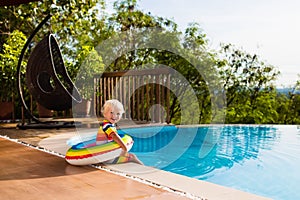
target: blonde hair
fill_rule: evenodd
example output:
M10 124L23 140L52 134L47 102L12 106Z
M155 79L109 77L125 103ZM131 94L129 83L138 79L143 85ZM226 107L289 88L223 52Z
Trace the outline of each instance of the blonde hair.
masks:
M112 108L117 110L121 113L119 114L123 114L125 112L124 109L123 104L119 101L116 99L110 99L112 100L107 100L103 106L101 110L102 114L109 108Z

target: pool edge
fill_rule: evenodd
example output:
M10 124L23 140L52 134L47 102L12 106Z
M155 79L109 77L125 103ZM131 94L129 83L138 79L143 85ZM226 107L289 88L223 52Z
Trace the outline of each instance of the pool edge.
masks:
M144 166L133 163L123 163L125 164L109 165L105 165L104 167L111 170L119 172L151 182L161 186L169 188L172 190L182 192L192 196L202 198L200 199L229 200L239 199L247 200L254 199L263 200L272 199L269 198L250 193L235 189L223 186L205 181L199 180L185 176L162 170L153 168L148 166Z

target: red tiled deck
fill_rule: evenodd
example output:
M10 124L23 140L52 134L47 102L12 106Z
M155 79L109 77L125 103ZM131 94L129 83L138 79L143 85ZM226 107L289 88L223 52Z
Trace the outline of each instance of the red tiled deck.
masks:
M135 181L131 179L87 166L83 167L77 167L67 164L64 159L14 142L0 138L0 149L1 153L0 160L0 189L1 199L41 199L45 200L50 199L95 199L100 200L143 199L153 199L166 200L187 199L187 198L168 191Z

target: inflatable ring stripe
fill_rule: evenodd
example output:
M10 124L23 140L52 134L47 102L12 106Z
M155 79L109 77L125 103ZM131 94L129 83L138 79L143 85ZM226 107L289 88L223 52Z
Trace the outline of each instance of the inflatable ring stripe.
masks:
M81 143L73 146L66 152L66 154L65 158L68 163L75 165L85 165L98 163L106 161L118 157L122 151L122 150L119 145L115 142L114 141L99 145L89 147L85 148L78 148L78 146L85 146L82 144L86 143L90 144L92 142L88 141L85 141ZM132 147L133 143L133 139L128 135L123 135L121 137L123 141L129 149Z

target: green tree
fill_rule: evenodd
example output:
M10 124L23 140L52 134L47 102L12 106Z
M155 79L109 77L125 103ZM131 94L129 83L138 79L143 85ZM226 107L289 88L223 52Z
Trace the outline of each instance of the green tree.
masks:
M1 96L0 101L11 101L13 95L16 95L16 83L17 73L16 75L18 61L22 48L26 41L26 37L25 36L21 31L15 30L9 35L9 36L3 46L2 52L0 52L0 69L1 77L0 75L1 85ZM27 62L23 62L22 65L25 66ZM25 70L22 70L23 74L24 74Z
M219 62L219 69L220 73L223 78L223 85L226 92L227 102L227 112L226 123L272 123L276 122L277 115L275 103L274 101L276 93L273 83L279 73L273 66L261 61L257 55L252 55L236 48L230 44L228 45L223 45L222 48L221 55L224 55L224 59Z
M52 16L49 21L37 34L29 46L29 53L32 48L38 42L48 33L54 33L58 40L61 48L62 54L65 59L66 65L71 77L75 77L79 64L75 59L82 46L82 41L84 41L86 45L94 46L95 41L102 36L101 31L105 28L103 16L99 17L98 13L106 7L104 1L90 0L58 1L52 0L54 1L40 1L23 4L16 6L8 6L0 7L0 22L1 20L0 27L1 32L0 37L0 53L3 49L3 45L9 35L16 29L24 33L28 37L42 20L49 14ZM24 59L28 58L28 54Z
M300 81L297 81L293 87L289 90L287 94L282 93L278 95L277 100L278 104L278 108L277 109L280 116L280 118L279 123L288 124L299 124L300 122L300 94L299 90L300 86Z
M162 64L173 68L188 80L184 83L173 79L172 84L177 90L176 94L172 92L171 105L171 114L172 123L180 123L180 114L182 110L179 104L186 95L188 85L192 87L199 101L189 103L198 104L201 108L201 113L197 114L193 119L196 123L207 123L211 121L212 115L210 104L210 95L206 83L203 76L204 72L209 76L205 77L210 80L209 71L210 67L214 67L215 63L212 54L208 53L206 46L207 42L206 36L198 24L194 23L189 25L182 38L182 33L177 30L177 25L170 20L159 17L152 16L150 13L146 14L138 10L137 1L124 0L126 1L116 1L114 5L116 12L108 19L109 29L113 35L119 32L124 32L124 37L119 40L117 44L113 43L114 49L112 52L118 55L106 70L111 71L141 68L152 68ZM137 37L141 36L135 33L145 31L152 28L156 28L162 31L156 35L144 34L142 39ZM124 54L120 53L130 45L133 50ZM156 48L139 48L140 46L150 46L154 43ZM172 49L176 49L176 53L166 50L165 47ZM103 57L103 61L110 59ZM144 43L142 45L138 42ZM199 73L201 70L203 74Z
M38 33L30 44L24 59L26 60L35 44L43 38L47 33L54 33L58 40L67 69L71 77L75 79L81 66L86 65L85 58L90 52L94 52L95 47L102 42L121 33L123 38L116 44L111 44L113 53L117 55L113 61L105 66L105 71L114 71L141 68L152 68L161 64L171 67L183 76L187 82L175 80L171 83L178 88L177 94L171 92L171 115L173 123L180 123L181 108L180 103L182 96L187 95L186 88L190 85L194 93L198 100L190 103L200 106L200 115L195 117L197 123L209 123L215 119L222 118L222 110L218 110L226 101L227 109L226 123L296 123L299 113L298 109L299 100L296 92L289 96L282 96L276 92L273 82L279 74L272 65L265 63L256 55L252 55L237 48L230 44L221 46L221 52L213 52L207 48L208 41L200 25L192 22L183 33L177 30L177 24L171 20L161 17L154 16L150 13L145 13L138 8L138 0L122 0L114 2L114 12L107 15L105 0L89 0L57 1L53 0L44 2L40 1L14 6L0 7L0 52L4 60L8 58L8 53L4 53L9 36L17 29L28 37L36 27L48 14L52 15L51 19ZM155 27L161 31L159 35L147 34L140 36L142 32ZM101 56L92 53L94 60L101 63ZM129 46L133 49L128 52L123 53L123 49ZM167 46L171 49L176 49L176 54L163 48ZM109 53L106 57L102 57L103 61L111 59ZM278 111L287 111L284 118ZM150 48L151 44L156 44L156 48ZM95 66L95 61L87 64ZM104 64L99 64L100 71ZM225 93L220 95L220 91Z
M131 69L142 66L150 61L155 61L155 57L158 52L154 49L149 48L141 49L135 48L141 45L138 41L142 40L136 40L135 32L139 33L147 30L153 28L160 28L165 30L169 30L176 31L177 25L173 21L160 17L156 17L149 13L145 13L138 9L138 5L136 0L124 0L120 1L114 1L114 12L107 19L105 23L107 27L107 34L111 36L118 34L123 31L124 36L117 44L113 44L114 46L114 53L120 56L116 59L110 65L107 69L109 71L113 71ZM134 50L124 54L120 53L124 48L130 45ZM153 42L154 38L147 38L147 35L145 35L142 43ZM105 60L107 58L102 58Z
M212 75L215 68L215 63L213 55L209 53L207 46L208 42L206 35L201 28L198 23L192 23L185 29L183 40L181 46L182 51L184 51L183 55L187 55L185 59L179 59L174 68L184 76L188 80L188 84L192 87L197 97L198 102L191 102L191 104L194 103L198 104L199 108L199 116L195 116L198 121L196 123L210 123L214 117L212 110L211 94L208 85L211 84L214 79ZM185 87L182 87L182 92L185 93Z
M102 59L102 58L97 52L94 47L90 46L82 46L82 51L78 55L77 59L81 64L80 68L77 74L76 81L76 85L82 97L86 100L92 100L94 92L94 81L93 79L95 74L99 74L103 72L104 70L104 65Z
M25 34L27 38L44 18L49 14L52 16L48 22L41 29L35 36L26 50L23 60L25 62L28 60L30 53L37 43L38 42L49 33L54 33L59 42L60 47L67 69L71 78L75 78L79 69L82 60L76 60L79 53L83 50L84 46L94 46L95 41L104 35L99 33L105 28L103 18L107 17L98 13L105 8L104 1L90 0L60 1L38 1L16 6L6 6L0 7L0 52L4 61L10 59L10 55L4 52L6 47L4 45L13 33L17 30ZM19 43L16 42L11 44L11 48L15 48L21 51L23 47L24 43L19 42ZM16 87L16 71L17 64L15 63L13 68L11 68L13 71L14 84ZM29 95L26 93L25 97L27 102L29 99ZM22 65L22 71L25 71L25 65ZM15 86L12 90L16 93L17 90ZM20 104L20 102L17 98L15 102ZM0 68L5 67L2 62ZM1 80L5 78L2 74Z

